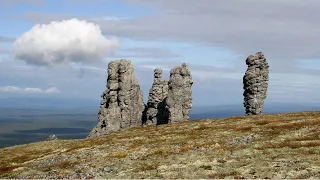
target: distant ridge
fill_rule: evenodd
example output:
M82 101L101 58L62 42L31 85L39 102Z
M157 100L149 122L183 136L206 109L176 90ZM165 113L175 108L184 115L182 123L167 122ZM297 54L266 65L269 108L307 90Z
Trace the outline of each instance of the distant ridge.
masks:
M38 96L40 97L16 97L4 98L0 98L0 107L15 108L31 108L35 109L42 108L59 108L63 109L70 108L83 108L98 109L99 105L99 100L80 98L75 98L53 97L44 97Z

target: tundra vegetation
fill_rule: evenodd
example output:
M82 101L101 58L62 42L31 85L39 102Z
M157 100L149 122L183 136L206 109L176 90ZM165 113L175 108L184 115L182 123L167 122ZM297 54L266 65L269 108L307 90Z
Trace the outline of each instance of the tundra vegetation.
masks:
M47 178L158 178L300 178L320 178L320 112L302 112L296 113L233 117L219 119L204 119L196 121L188 121L141 128L133 128L120 132L115 132L95 138L76 140L64 140L46 141L16 146L0 149L0 178L34 178L38 179Z

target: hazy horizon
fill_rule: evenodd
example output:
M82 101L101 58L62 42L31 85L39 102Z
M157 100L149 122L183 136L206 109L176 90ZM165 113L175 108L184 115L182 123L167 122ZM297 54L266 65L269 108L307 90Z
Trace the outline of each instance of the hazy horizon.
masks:
M100 107L101 98L86 98L64 97L37 96L26 97L22 96L13 96L11 97L0 97L0 107L17 107L26 109L31 108L43 107L44 110L47 107L55 107L59 109L70 108L78 108L82 109L87 108L98 111ZM284 107L289 106L298 107L302 107L306 106L306 110L311 107L320 107L320 104L316 103L303 103L281 102L275 102L265 101L264 105L265 107L264 109L268 111L268 108L273 107ZM200 109L201 107L206 109L212 107L220 107L221 110L225 107L236 107L244 111L243 102L239 103L221 104L212 103L212 105L193 104L192 108ZM147 99L144 99L144 103L147 103Z

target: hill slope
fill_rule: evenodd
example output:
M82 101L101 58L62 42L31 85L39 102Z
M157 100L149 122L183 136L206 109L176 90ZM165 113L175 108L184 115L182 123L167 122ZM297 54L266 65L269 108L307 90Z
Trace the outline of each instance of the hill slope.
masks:
M298 113L253 116L233 117L221 119L208 119L165 125L131 129L118 133L113 133L100 138L80 140L64 140L41 142L11 147L0 149L0 178L140 178L312 178L320 178L320 112L304 112Z

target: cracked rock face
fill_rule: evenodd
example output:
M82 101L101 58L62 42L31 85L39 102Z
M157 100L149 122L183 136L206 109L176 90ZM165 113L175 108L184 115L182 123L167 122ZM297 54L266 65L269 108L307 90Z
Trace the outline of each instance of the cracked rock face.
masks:
M268 81L269 67L267 61L262 52L258 52L256 53L251 55L247 57L246 62L248 66L247 70L243 78L244 100L244 104L246 115L255 115L262 114L263 112L263 107L264 101L267 96Z
M101 94L102 100L100 104L100 110L98 114L98 123L96 127L92 130L88 137L97 137L114 131L118 131L132 127L142 127L142 114L144 110L143 95L137 80L134 74L133 66L129 60L120 60L111 61L108 65L108 70L107 89Z
M162 69L157 67L154 71L154 81L152 86L149 92L149 97L147 105L147 108L146 117L147 115L146 122L143 124L150 125L164 124L168 123L168 112L165 107L166 107L166 102L165 102L168 92L168 81L162 79Z
M168 118L169 123L172 122L178 122L187 121L191 118L189 116L190 110L192 106L192 86L193 82L191 73L187 65L187 64L184 63L180 66L178 66L174 68L170 71L170 75L168 95L167 96L166 103L169 113L169 120Z

